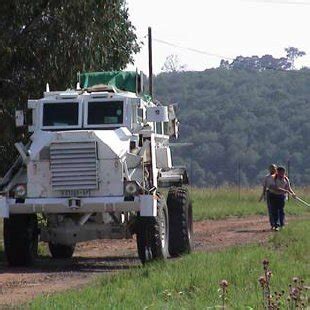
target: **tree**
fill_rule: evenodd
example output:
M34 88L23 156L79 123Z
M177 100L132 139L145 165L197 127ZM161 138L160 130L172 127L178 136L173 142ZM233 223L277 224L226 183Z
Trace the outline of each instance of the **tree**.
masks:
M167 57L163 66L161 70L165 72L173 72L184 71L184 70L186 66L180 64L180 61L178 56L174 54L172 54Z
M295 69L295 61L296 59L305 55L307 54L305 52L298 49L299 48L291 47L287 47L289 48L285 48L287 58L291 64L291 68L294 69Z
M221 60L220 68L226 67L232 69L253 70L263 71L266 70L287 70L291 68L291 62L287 58L283 57L279 58L275 58L271 55L268 54L261 57L255 56L247 57L241 56L237 56L231 63Z
M222 59L221 58L220 64L220 68L223 69L227 70L230 69L230 64L228 60Z
M45 83L49 82L52 89L63 89L69 86L75 86L77 71L84 71L118 70L124 68L129 62L133 62L132 55L140 50L134 27L129 20L128 11L125 0L112 1L108 0L74 0L70 1L58 0L40 0L36 1L26 0L0 1L0 98L12 115L16 106L25 108L28 97L35 98L41 96ZM0 145L3 144L0 135Z

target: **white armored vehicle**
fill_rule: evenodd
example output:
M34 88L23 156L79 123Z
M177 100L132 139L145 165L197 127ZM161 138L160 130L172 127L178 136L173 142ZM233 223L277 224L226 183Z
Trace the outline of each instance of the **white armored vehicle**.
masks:
M130 238L136 234L138 253L142 263L155 259L165 259L168 255L175 256L190 252L191 248L192 220L192 209L187 190L182 186L188 183L187 173L184 168L173 167L169 145L169 136L177 136L178 123L173 106L166 106L155 103L145 96L140 95L141 76L134 72L106 72L81 74L81 86L75 90L59 91L46 91L40 100L28 100L28 108L32 110L32 123L28 131L32 133L29 144L16 143L20 155L0 184L0 217L4 217L4 239L5 251L9 266L28 265L34 262L37 252L39 240L47 242L53 258L68 258L72 256L77 242L98 239ZM162 187L170 187L166 201L159 189Z

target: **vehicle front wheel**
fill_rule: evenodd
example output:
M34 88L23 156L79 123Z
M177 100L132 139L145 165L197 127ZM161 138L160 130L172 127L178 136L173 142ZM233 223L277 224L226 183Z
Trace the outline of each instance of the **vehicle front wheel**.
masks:
M137 231L136 229L137 236L137 242L138 254L140 259L143 264L150 261L157 260L162 260L168 257L169 228L168 210L164 199L160 199L158 202L157 211L157 217L137 217Z
M169 252L172 257L174 257L189 253L191 252L192 248L193 221L192 214L192 206L188 190L185 188L179 187L170 189L168 194L167 201L169 216L169 225L170 229L169 240Z
M33 264L37 256L38 248L38 227L37 216L34 214L13 214L8 218L4 219L4 225L3 229L4 243L5 253L9 266L27 266Z

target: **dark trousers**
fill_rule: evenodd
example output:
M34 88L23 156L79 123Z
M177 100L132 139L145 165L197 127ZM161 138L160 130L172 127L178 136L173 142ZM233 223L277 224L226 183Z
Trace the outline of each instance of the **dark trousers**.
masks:
M272 218L272 224L270 224L274 227L280 227L284 226L285 222L285 215L284 211L285 201L285 195L278 195L271 193L269 193L270 211Z
M268 212L269 220L271 226L274 227L275 227L273 218L272 213L271 205L270 200L269 194L270 194L268 190L266 193L266 200Z

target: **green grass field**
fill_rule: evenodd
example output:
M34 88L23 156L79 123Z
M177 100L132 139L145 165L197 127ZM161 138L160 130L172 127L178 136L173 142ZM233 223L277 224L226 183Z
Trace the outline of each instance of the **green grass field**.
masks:
M266 204L263 202L258 202L261 192L261 187L249 188L242 188L239 195L238 188L228 187L221 187L223 188L190 189L193 203L194 217L195 220L211 219L221 219L233 216L241 217L253 215L265 215L267 212ZM299 215L310 214L310 208L297 205L293 199L287 202L285 209L287 214L292 215ZM310 188L298 188L295 192L306 200L310 201Z
M158 263L108 276L99 277L97 281L87 288L76 291L70 291L66 293L40 297L29 304L29 309L171 309L209 309L213 309L220 304L218 283L224 278L230 283L227 303L230 309L261 309L261 290L258 283L258 278L263 274L261 261L266 258L270 261L270 267L273 273L271 283L273 291L287 290L288 286L293 276L302 277L309 286L310 278L310 241L309 237L310 230L309 221L301 221L274 235L267 246L255 245L236 247L224 251L213 253L195 253L167 263Z

